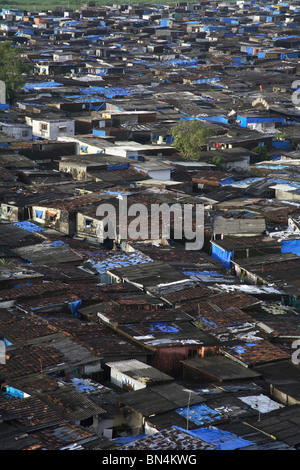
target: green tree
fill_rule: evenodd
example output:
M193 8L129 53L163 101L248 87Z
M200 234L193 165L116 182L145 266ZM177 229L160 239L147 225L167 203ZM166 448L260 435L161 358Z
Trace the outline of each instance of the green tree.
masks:
M270 160L270 157L268 153L267 147L265 144L261 146L259 145L251 150L256 153L257 153L257 156L254 163L259 163L257 162L263 161Z
M211 162L212 164L216 165L217 169L220 170L225 170L226 168L226 164L225 166L226 160L222 157L218 156L214 156Z
M173 144L174 148L180 152L183 157L188 160L197 160L200 151L202 146L206 144L207 138L215 135L216 133L214 129L204 126L202 122L197 120L191 121L185 121L181 122L170 130L174 139Z
M25 82L24 78L22 74L30 71L30 67L20 56L20 52L18 48L14 46L11 41L4 41L0 43L0 80L4 81L6 86L6 98L9 103L13 103L18 93Z
M275 134L275 138L278 140L282 140L284 141L288 139L288 134L287 136L286 132L280 133L282 132L276 131Z

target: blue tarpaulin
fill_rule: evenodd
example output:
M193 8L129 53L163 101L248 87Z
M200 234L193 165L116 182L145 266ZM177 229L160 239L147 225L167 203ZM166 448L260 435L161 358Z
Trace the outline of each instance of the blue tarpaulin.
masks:
M10 346L14 343L11 343L10 341L3 337L0 338L2 342L3 342L5 346Z
M108 88L102 87L90 87L88 88L81 88L80 90L83 94L92 95L98 94L103 95L104 95L109 98L112 98L116 96L127 96L131 94L131 92L123 88L117 87L106 87Z
M248 349L244 348L243 347L238 345L238 346L229 347L229 349L230 349L234 350L236 354L242 354L246 352L247 350Z
M100 390L104 387L102 385L91 381L91 379L84 379L74 378L74 376L71 380L71 383L74 387L78 393L92 393Z
M198 270L196 271L183 271L183 274L187 276L197 276L197 275L218 277L222 277L222 274L219 273L214 271L209 271L205 270L205 271Z
M37 218L42 219L43 213L43 211L41 210L35 210L35 214Z
M81 300L77 300L79 301L69 302L69 307L72 314L78 317L80 317L80 314L78 313L78 309L81 305L82 301Z
M232 177L228 177L230 178L227 178L218 182L220 183L218 184L222 185L226 185L234 183L234 181Z
M222 80L221 79L221 77L210 77L212 78L208 78L196 79L194 83L197 84L207 84L212 83L218 81Z
M14 225L22 229L32 233L36 232L40 232L45 230L44 228L27 221L22 221L24 222L18 222L14 223Z
M58 241L53 241L50 246L53 247L68 246L67 244L60 240L56 240Z
M23 88L25 90L33 90L36 88L42 88L55 87L59 87L64 85L53 81L49 81L47 82L38 82L30 84L25 84Z
M130 165L126 163L127 164L111 165L107 166L106 169L108 171L121 170L130 168Z
M24 392L21 391L11 386L6 386L6 394L7 394L13 397L18 398L24 398Z
M258 168L263 168L271 170L277 170L287 168L289 167L286 165L277 164L275 165L254 165Z
M106 131L105 130L97 129L93 129L92 132L93 135L97 135L104 136L106 135Z
M272 143L272 147L277 148L284 149L288 149L290 145L290 142L288 141L283 141L273 140Z
M226 251L219 247L213 244L212 245L212 257L217 260L220 261L223 265L225 267L228 269L232 268L231 267L231 261L233 253L232 251Z
M273 123L277 122L281 123L282 126L284 126L285 120L284 118L278 118L276 117L272 118L256 116L255 117L245 116L238 115L237 118L240 122L240 126L246 128L247 128L248 124L253 123L267 123L265 122Z
M197 404L189 407L182 407L174 410L179 414L185 418L196 424L202 425L211 423L217 420L222 418L222 415L218 412L204 404Z
M197 66L199 61L194 59L176 59L169 61L165 62L165 65L170 66L188 66L195 65Z
M298 240L286 240L281 242L281 253L293 253L300 257L300 239Z
M136 251L132 253L121 252L123 253L119 253L115 252L113 255L102 254L102 260L98 259L90 259L88 260L92 265L98 272L100 274L105 274L108 270L129 266L146 263L153 262L153 260L147 256L140 252ZM98 254L100 258L100 251Z
M208 320L203 317L200 316L200 320L201 320L207 324L211 325L209 326L216 328L214 327L218 327L218 325L213 322Z
M90 105L90 110L93 110L97 111L102 110L105 108L106 104L104 101L103 103L98 106L94 106L91 102Z
M215 450L233 450L253 445L253 443L235 435L227 431L225 431L212 427L207 428L200 428L193 430L185 431L191 435L197 437L206 442L216 445Z
M157 323L150 324L149 327L150 331L156 332L158 330L165 333L170 333L174 334L179 333L179 329L169 324L159 323L161 322L155 322Z

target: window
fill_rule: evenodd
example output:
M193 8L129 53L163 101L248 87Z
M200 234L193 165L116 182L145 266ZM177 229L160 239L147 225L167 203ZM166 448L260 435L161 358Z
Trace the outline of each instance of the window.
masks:
M84 222L84 227L89 229L90 228L94 227L93 226L93 220L91 219L85 219Z
M44 218L43 217L43 211L41 210L35 210L35 216L40 219Z
M7 215L12 215L13 211L13 207L9 206L6 206L6 211Z

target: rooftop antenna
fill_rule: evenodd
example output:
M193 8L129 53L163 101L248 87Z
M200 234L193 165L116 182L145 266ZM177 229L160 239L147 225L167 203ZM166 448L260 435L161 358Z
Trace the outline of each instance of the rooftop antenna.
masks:
M189 396L187 408L187 431L189 428L189 413L190 403L191 395L191 391L189 391Z

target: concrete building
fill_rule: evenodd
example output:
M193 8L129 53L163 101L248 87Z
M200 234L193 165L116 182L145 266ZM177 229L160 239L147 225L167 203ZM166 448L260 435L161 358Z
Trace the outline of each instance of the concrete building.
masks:
M44 119L38 120L32 119L31 121L32 129L32 133L34 137L50 140L56 140L62 136L74 136L75 132L75 124L74 120L65 119L67 120L60 119L56 120L50 120Z

